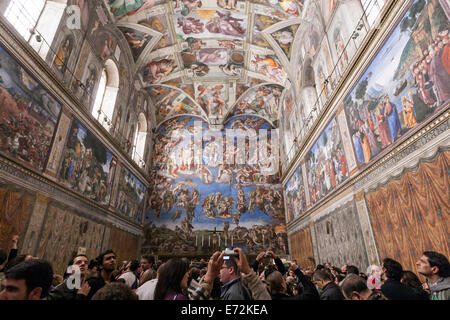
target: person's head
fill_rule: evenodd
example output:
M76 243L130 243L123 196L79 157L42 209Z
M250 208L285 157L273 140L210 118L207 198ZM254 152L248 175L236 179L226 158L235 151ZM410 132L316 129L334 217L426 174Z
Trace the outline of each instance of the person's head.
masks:
M282 275L279 271L274 271L266 278L266 282L270 291L272 295L280 293L286 293L287 289L287 285Z
M372 291L368 288L364 279L355 274L349 274L342 283L341 287L344 297L348 300L367 300L370 295L371 295Z
M154 296L155 300L164 300L167 294L171 292L182 293L182 290L186 289L189 275L189 262L185 259L173 258L166 262L160 271L158 277L158 281L155 290Z
M223 285L235 279L240 277L239 269L236 262L233 258L228 259L230 260L224 260L222 266L220 270L220 281Z
M431 251L425 251L420 259L416 262L417 270L418 272L428 278L434 277L438 277L445 278L450 276L450 265L448 259L443 255L439 253Z
M151 268L155 261L153 256L147 255L143 255L145 256L142 256L140 261L140 265L142 269L142 271L145 271Z
M129 286L124 283L120 282L114 282L104 286L100 289L93 295L92 300L138 300L138 296L133 292Z
M127 265L126 270L128 271L135 272L140 266L140 264L138 260L134 260L130 261Z
M412 272L407 270L408 271L403 271L401 280L400 281L404 284L410 287L417 288L422 288L422 284L417 275Z
M98 265L99 265L98 261L95 259L91 259L93 260L90 260L88 267L88 273L89 271L92 275L93 274L97 273L98 269Z
M98 262L100 269L105 271L105 272L109 273L113 272L116 268L116 255L113 250L107 250L103 252L96 258Z
M80 273L82 277L86 276L88 269L89 260L87 256L83 254L77 254L79 255L75 255L71 260L69 264L69 266L71 265L76 266L80 269Z
M0 292L0 300L39 300L45 298L47 295L53 280L53 269L49 262L42 260L28 260L14 266L5 272L4 290Z
M333 279L332 275L327 272L323 269L322 270L318 270L314 272L313 277L313 282L316 286L317 288L322 289L329 283L333 281Z
M351 274L359 275L359 270L356 266L350 265L348 267L347 265L347 270L346 274L348 275Z
M9 269L25 261L31 260L35 258L32 255L28 254L22 254L15 257L15 258L10 261L8 261L6 265L6 269Z
M402 265L398 262L394 260L389 258L385 258L383 261L381 271L382 269L382 277L385 279L391 279L400 281L402 274L403 270Z

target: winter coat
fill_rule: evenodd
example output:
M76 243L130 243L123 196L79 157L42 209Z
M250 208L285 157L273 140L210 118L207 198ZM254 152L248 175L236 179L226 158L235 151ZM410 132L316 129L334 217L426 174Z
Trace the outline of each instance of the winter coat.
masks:
M387 299L392 300L420 300L421 298L412 288L402 283L398 280L391 279L387 279L381 287L380 290Z
M329 282L328 284L324 286L320 295L320 300L345 300L345 298L342 293L340 288L333 282Z
M431 291L431 300L450 300L450 277L445 277L447 278L441 278L434 284L427 283Z

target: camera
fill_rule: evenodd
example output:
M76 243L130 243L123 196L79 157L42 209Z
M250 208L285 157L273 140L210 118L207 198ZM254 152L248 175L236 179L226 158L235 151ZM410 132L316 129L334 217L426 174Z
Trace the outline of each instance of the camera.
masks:
M233 257L237 257L238 259L239 255L239 254L231 249L227 248L222 252L225 254L223 258L225 260L230 260L232 256Z

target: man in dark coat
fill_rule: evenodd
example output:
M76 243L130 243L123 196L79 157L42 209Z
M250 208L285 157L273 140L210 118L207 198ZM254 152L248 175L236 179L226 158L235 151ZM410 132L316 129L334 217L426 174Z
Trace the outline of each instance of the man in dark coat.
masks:
M90 289L90 287L86 280L86 275L87 273L89 260L87 256L83 254L76 255L71 261L70 264L73 270L75 267L75 272L56 287L49 293L48 300L87 300ZM76 277L80 277L77 281ZM80 270L76 270L77 267Z
M384 258L382 265L382 272L381 277L385 280L383 285L381 286L380 290L387 299L392 300L420 300L420 296L415 293L412 288L400 282L402 277L402 273L403 269L400 263L394 260L389 258Z
M251 296L249 292L246 287L242 284L239 269L235 260L231 258L228 260L224 260L222 267L220 270L220 281L222 284L221 291L220 300L250 300Z
M316 270L313 275L313 281L317 288L321 290L320 296L320 300L346 300L342 293L340 288L333 282L333 278L331 274L323 270Z
M115 253L111 250L107 250L99 255L96 259L99 265L99 270L96 276L92 277L87 280L88 283L91 288L88 295L88 299L90 300L96 292L107 284L116 281L113 272L116 268L117 262Z

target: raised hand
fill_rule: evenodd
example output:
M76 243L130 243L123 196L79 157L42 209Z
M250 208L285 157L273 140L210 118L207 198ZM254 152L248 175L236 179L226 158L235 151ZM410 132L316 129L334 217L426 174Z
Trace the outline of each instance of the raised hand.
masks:
M250 273L251 271L251 269L248 263L248 261L245 254L241 248L235 248L233 251L237 252L239 254L239 258L235 257L233 257L241 273L246 274Z

